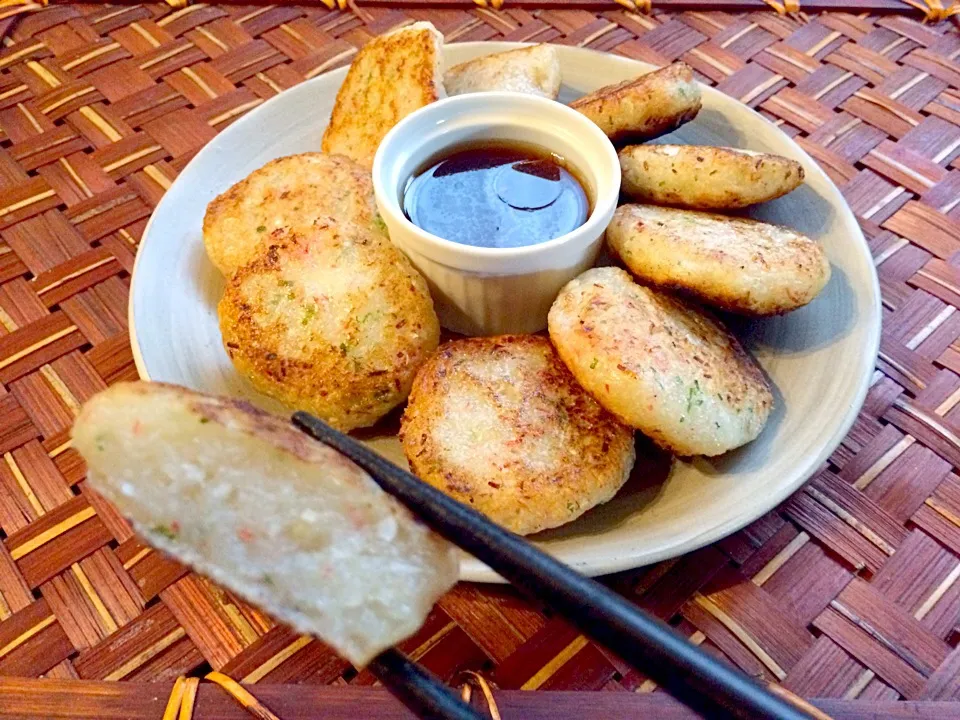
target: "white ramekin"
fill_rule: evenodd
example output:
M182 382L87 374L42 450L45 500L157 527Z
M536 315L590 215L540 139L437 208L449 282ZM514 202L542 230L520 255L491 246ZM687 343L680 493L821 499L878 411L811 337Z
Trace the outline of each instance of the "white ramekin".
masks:
M545 328L548 310L563 285L593 264L618 201L620 169L615 149L605 135L585 116L557 102L534 96L508 92L486 92L446 98L414 112L392 128L380 144L373 163L373 182L377 205L391 237L427 279L442 326L469 335L536 332ZM503 249L474 247L449 241L420 229L406 218L401 206L404 186L411 175L442 150L467 142L489 139L508 140L535 144L560 155L577 170L592 203L592 212L585 224L558 239L526 247Z

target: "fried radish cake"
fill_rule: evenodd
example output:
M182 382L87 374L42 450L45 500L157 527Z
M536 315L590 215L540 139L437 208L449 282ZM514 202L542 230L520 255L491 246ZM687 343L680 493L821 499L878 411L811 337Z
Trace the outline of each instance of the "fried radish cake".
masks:
M482 512L501 525L522 535L569 523L590 508L610 500L627 479L635 461L634 432L602 408L573 378L546 337L527 334L457 340L444 344L419 372L401 423L401 442L413 470L421 479Z
M627 272L618 268L606 267L587 270L564 287L549 312L549 335L565 365L598 402L625 423L643 432L659 445L680 455L719 455L758 437L773 407L773 394L758 364L720 322L693 305L635 283Z

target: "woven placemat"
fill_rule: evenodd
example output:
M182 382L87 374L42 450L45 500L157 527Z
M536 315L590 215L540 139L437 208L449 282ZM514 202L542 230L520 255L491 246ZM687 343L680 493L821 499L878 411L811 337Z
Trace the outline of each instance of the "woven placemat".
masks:
M151 210L188 160L218 131L285 88L350 61L357 48L374 35L415 19L431 20L451 41L514 40L584 45L654 63L685 60L708 82L757 109L803 146L835 180L862 224L877 264L884 297L884 331L879 365L865 407L849 436L807 487L747 529L686 557L608 578L610 584L708 649L750 673L808 696L868 701L960 699L960 312L960 64L960 35L948 24L928 25L900 16L733 14L702 12L648 16L621 11L356 8L354 13L295 7L193 6L178 10L160 5L58 5L21 19L0 49L0 641L0 676L156 681L217 670L251 683L373 684L317 641L299 636L139 542L123 519L85 487L83 463L68 444L68 429L80 403L108 384L136 377L127 336L126 297L136 246ZM451 683L473 669L503 689L657 691L651 682L507 588L462 584L442 599L423 628L403 649Z

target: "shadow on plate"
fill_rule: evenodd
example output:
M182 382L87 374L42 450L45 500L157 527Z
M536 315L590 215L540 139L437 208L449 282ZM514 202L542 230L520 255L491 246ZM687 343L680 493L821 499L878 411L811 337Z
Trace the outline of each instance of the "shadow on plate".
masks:
M762 318L752 318L726 313L720 313L724 322L746 347L756 354L784 355L809 353L834 344L851 332L858 321L859 311L855 293L845 272L837 266L833 266L830 280L821 293L809 305L784 315Z
M400 421L407 403L404 402L379 420L373 426L366 428L359 428L352 430L349 434L356 439L365 442L382 437L396 437L400 429Z
M771 443L762 442L763 435L777 436L780 425L786 414L786 405L784 397L775 383L767 376L774 397L774 408L760 436L754 441L716 457L697 456L684 461L705 476L717 476L727 474L735 469L736 473L747 473L758 470L769 463L768 447Z
M755 205L747 209L746 215L756 220L786 226L812 238L822 238L834 223L835 212L829 201L818 193L808 184L804 183L788 194L779 198Z
M203 303L215 316L217 307L225 289L226 281L222 274L210 260L201 237L200 239L188 241L189 255L186 263L189 276L199 297L203 299Z
M703 107L693 121L682 126L673 132L656 139L656 144L683 144L724 146L740 148L749 146L750 142L742 130L732 123L725 113L708 107Z

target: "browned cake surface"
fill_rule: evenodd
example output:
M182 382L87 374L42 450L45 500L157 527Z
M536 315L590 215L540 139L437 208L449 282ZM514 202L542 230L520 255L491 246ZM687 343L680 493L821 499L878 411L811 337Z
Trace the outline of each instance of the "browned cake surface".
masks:
M310 226L277 228L265 240L267 251L239 269L227 283L217 308L223 346L237 370L261 392L281 401L287 407L304 409L343 431L370 426L407 398L417 370L438 345L440 329L425 280L415 271L407 259L386 237L355 224L319 217Z
M243 114L285 88L348 62L367 40L413 18L432 20L450 41L514 40L579 44L660 64L682 59L704 80L753 107L801 142L839 186L862 225L877 263L884 300L884 330L877 376L852 432L809 484L779 508L724 541L679 559L611 577L607 582L708 649L752 674L808 697L832 698L831 712L842 718L898 701L907 713L916 703L960 697L960 439L960 164L960 35L949 24L925 25L902 16L731 14L706 11L645 16L612 9L520 9L507 4L505 10L360 8L356 14L313 7L57 5L21 20L0 55L0 677L161 681L214 668L248 682L371 685L369 673L356 674L321 643L298 635L142 544L115 511L85 486L83 465L66 440L77 406L107 384L136 377L126 329L126 298L136 247L150 213L177 174L205 142ZM654 691L649 701L630 693L602 693L587 702L556 701L564 710L611 708L620 695L657 718L662 693L617 659L509 589L461 584L439 601L423 629L403 646L447 682L460 683L462 670L475 669L504 689ZM265 689L261 696L280 716L298 692L322 708L318 689ZM227 697L208 706L244 717ZM355 699L355 686L330 689ZM539 717L519 710L504 717ZM929 708L921 717L946 717ZM29 693L26 707L42 707Z
M495 337L460 339L443 344L419 371L401 422L400 439L413 472L421 479L478 510L515 533L526 535L568 523L594 506L609 501L627 480L635 460L634 431L606 411L574 378L547 337L540 335L504 335Z

